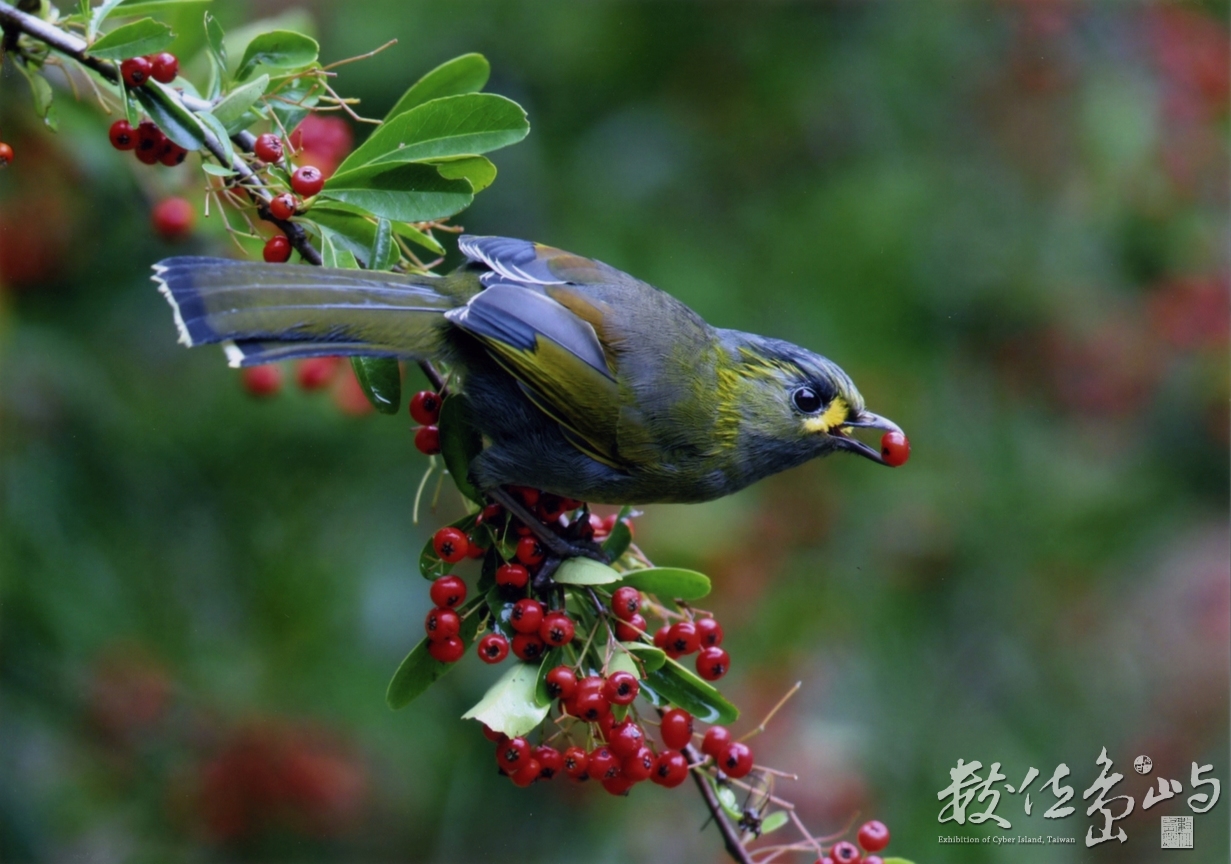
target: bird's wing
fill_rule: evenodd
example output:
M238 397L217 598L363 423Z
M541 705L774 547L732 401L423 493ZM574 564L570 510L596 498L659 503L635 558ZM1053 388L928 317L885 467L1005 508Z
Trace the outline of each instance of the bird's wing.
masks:
M621 395L611 345L604 341L603 305L575 286L631 279L626 275L603 264L552 248L508 238L463 236L458 244L466 256L491 268L481 278L487 287L462 307L445 314L450 321L479 340L498 363L515 377L537 407L560 424L570 442L587 455L613 467L623 467L618 447Z

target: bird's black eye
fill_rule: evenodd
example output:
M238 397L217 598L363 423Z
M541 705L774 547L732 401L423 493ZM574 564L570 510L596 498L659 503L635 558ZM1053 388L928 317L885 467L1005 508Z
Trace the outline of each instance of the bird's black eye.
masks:
M798 410L806 414L813 414L818 412L822 407L822 399L812 387L804 386L793 391L792 396L793 403Z

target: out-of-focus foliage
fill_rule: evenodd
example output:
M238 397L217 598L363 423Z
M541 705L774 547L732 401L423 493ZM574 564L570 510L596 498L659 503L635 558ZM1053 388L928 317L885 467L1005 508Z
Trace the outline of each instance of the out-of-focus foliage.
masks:
M470 231L531 237L605 260L673 292L714 323L782 336L830 355L853 375L872 408L902 423L914 445L911 463L893 472L841 457L806 466L710 506L649 508L637 539L657 563L708 572L735 666L724 684L750 725L798 678L805 688L758 741L758 758L802 775L780 787L816 830L840 829L856 809L890 825L895 853L930 861L1061 861L1054 850L937 846L937 796L958 758L1001 762L1010 782L1066 761L1080 794L1106 745L1137 804L1116 860L1154 860L1159 810L1140 811L1146 783L1127 766L1148 752L1159 775L1187 779L1189 762L1213 763L1226 785L1231 584L1228 560L1228 14L1224 3L735 4L417 3L357 0L313 9L326 63L398 38L395 49L337 71L367 116L383 117L420 71L468 50L492 60L491 90L517 99L536 123L529 139L492 157L500 175L461 220ZM139 171L110 148L95 104L57 99L61 133L52 138L32 110L27 86L6 66L0 82L0 134L18 153L0 182L0 859L505 860L716 860L722 854L694 799L640 788L628 801L545 783L523 793L496 776L488 743L460 715L498 674L469 659L404 713L386 709L383 689L429 606L416 559L429 529L462 513L454 492L418 527L410 512L422 465L404 421L339 412L329 397L294 390L257 404L213 351L183 351L147 267L172 251L148 231L148 205L199 174ZM1085 813L1043 824L1007 795L999 810L1020 831L1085 836ZM1223 860L1228 808L1198 818L1196 861ZM271 9L215 0L212 11L231 30ZM158 12L186 40L199 38L200 5ZM229 249L211 217L181 252ZM352 388L337 397L354 411L366 405ZM1094 859L1080 843L1063 860Z

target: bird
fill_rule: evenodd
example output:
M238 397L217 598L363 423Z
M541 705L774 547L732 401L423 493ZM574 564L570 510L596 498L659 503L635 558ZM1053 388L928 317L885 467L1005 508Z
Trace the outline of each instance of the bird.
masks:
M834 361L788 341L712 326L672 295L602 262L527 240L462 234L457 243L466 263L447 275L339 269L188 256L165 259L154 266L154 280L172 308L180 342L188 346L221 343L233 367L324 355L359 355L442 361L450 368L450 392L463 396L468 420L481 432L485 446L470 463L468 481L495 501L517 509L507 487L531 487L583 502L628 505L705 502L734 493L765 477L834 452L851 452L886 465L883 453L853 436L861 428L902 433L896 423L870 411L851 378Z

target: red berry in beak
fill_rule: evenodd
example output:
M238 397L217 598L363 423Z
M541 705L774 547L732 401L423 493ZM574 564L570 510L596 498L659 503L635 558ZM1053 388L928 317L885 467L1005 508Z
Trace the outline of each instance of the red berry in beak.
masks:
M898 467L906 463L910 455L910 445L908 439L902 432L892 431L883 434L881 441L881 456L887 466Z

